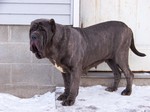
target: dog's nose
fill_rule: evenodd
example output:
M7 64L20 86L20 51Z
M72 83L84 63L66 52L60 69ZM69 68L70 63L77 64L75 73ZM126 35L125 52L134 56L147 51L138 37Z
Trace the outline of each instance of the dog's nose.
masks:
M37 38L36 35L32 35L31 37L33 41L34 40Z

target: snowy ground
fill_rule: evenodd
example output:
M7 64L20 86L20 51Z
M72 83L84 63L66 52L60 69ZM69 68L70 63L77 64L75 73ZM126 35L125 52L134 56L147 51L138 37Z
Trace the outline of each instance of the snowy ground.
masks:
M57 97L63 90L63 88L57 88L56 95L55 94L55 93L56 92L52 93L49 92L43 95L34 97L29 99L22 99L6 94L0 94L0 112L150 112L150 86L142 86L144 87L137 86L133 86L133 91L131 96L121 96L120 94L123 89L122 87L118 89L118 91L110 93L110 92L105 91L105 87L101 86L94 86L92 87L80 88L80 91L75 104L73 106L69 107L65 107L61 106L61 102L59 101L55 101L55 96L56 96Z

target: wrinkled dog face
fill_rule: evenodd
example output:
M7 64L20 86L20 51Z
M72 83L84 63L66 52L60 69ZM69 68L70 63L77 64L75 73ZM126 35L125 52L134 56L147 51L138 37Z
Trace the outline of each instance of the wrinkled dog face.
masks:
M46 58L45 57L45 47L48 40L48 38L51 38L48 36L52 36L53 33L51 29L52 27L51 28L52 24L51 26L52 22L54 25L54 20L38 19L36 20L31 23L30 30L30 35L29 33L30 41L30 49L35 55L38 59Z

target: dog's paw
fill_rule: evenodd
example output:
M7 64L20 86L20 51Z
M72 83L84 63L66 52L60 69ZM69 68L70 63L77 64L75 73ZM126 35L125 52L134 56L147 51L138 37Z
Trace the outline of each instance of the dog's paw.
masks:
M61 94L57 99L57 100L62 101L66 100L68 96L69 95L63 94Z
M121 95L131 95L131 90L126 89L122 91Z
M104 90L111 92L112 92L117 90L118 89L113 87L109 87Z
M75 102L75 100L71 99L67 99L63 101L62 104L64 106L72 106Z

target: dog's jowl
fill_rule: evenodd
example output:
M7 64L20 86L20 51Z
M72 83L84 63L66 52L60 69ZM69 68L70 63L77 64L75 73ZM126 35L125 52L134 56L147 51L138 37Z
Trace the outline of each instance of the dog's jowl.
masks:
M80 75L87 73L90 68L94 67L105 61L112 70L114 74L114 82L112 86L105 89L108 91L116 91L121 77L121 70L124 74L127 82L126 88L122 91L121 95L130 95L132 91L133 74L130 69L128 63L128 58L129 48L137 55L142 57L146 54L141 53L135 48L132 30L128 26L121 22L115 21L111 21L98 24L85 28L76 28L55 23L54 19L49 20L45 19L38 19L31 22L30 33L30 50L34 53L36 57L40 59L44 58L48 58L61 72L64 80L64 87L65 85L64 93L58 97L58 100L62 100L62 105L67 106L73 105L78 94L79 85L80 81Z

